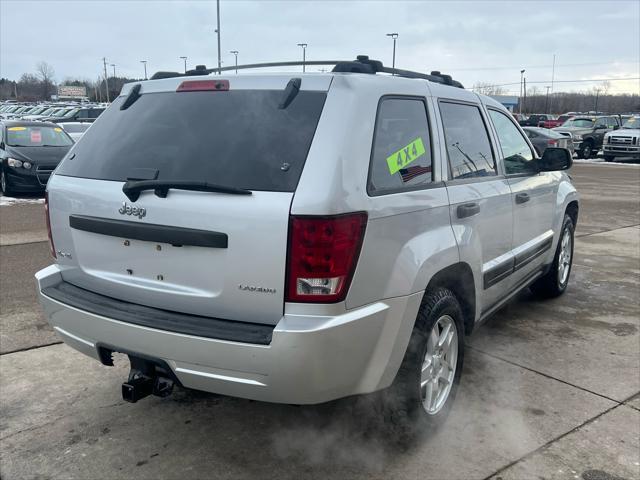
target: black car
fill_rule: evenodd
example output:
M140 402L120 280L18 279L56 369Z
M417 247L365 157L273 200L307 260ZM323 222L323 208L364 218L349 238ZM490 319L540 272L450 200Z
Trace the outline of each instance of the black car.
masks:
M538 127L540 123L544 122L553 118L551 115L543 114L533 114L524 119L519 122L521 126L525 126Z
M60 127L52 123L20 121L5 121L0 123L0 187L3 194L9 195L15 192L43 192L51 173L66 154L74 143L70 136Z

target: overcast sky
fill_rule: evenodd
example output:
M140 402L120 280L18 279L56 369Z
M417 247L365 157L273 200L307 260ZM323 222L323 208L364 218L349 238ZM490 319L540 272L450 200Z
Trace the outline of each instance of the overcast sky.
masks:
M392 41L384 34L398 31L396 63L397 67L423 71L438 70L451 74L468 87L479 81L495 84L516 84L504 87L514 94L518 93L521 68L525 68L528 84L542 89L550 84L552 58L556 53L555 91L586 90L600 83L565 83L561 81L635 77L634 80L610 81L612 92L640 93L640 1L511 1L507 2L355 1L251 1L221 0L222 65L233 65L231 50L239 50L239 63L296 60L301 58L301 50L296 43L307 42L307 60L354 58L358 54L365 54L391 65ZM187 55L189 68L199 64L216 65L217 55L215 31L216 13L215 0L170 1L26 0L0 0L0 76L17 80L23 72L34 72L36 63L44 59L54 67L58 83L71 76L96 80L102 69L102 56L116 65L116 74L142 78L144 70L139 60L148 60L149 74L158 70L183 70L180 56Z

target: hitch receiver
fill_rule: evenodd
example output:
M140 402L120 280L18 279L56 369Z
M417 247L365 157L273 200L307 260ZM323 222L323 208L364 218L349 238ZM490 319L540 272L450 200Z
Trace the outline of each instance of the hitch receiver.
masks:
M122 396L125 401L133 403L152 394L161 397L165 397L171 394L174 386L174 380L169 378L171 374L167 372L159 365L151 361L129 355L131 368L127 382L122 383Z

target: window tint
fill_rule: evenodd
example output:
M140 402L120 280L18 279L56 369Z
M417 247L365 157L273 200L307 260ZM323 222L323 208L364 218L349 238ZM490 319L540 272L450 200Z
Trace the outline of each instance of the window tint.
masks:
M443 122L446 143L452 179L478 177L496 174L495 163L487 131L478 106L451 103L447 102L440 102L440 109Z
M74 160L64 159L56 174L104 180L124 181L138 169L157 169L159 180L204 181L224 186L266 191L295 191L324 105L326 92L301 91L285 109L279 107L283 97L283 90L237 90L222 92L173 92L144 94L127 109L120 110L124 97L117 98L86 133L74 149Z
M430 141L425 103L417 99L386 98L381 101L378 111L371 162L368 192L372 194L407 189L429 183L432 179L432 158L430 146Z
M508 117L502 113L494 110L489 110L490 116L496 130L502 151L504 159L505 170L507 174L512 174L525 173L535 171L531 162L534 156L528 144L523 136L514 124L510 121Z

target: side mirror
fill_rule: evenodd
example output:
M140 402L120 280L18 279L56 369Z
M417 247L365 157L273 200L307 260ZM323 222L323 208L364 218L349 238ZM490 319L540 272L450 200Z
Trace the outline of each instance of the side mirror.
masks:
M547 147L544 152L542 157L536 161L539 171L544 172L568 170L572 165L573 161L571 153L568 149L563 148Z

